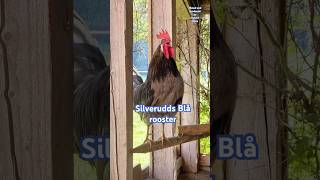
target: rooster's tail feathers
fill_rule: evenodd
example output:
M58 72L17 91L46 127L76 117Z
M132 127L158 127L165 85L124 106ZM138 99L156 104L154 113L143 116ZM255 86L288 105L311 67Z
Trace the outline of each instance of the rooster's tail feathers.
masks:
M143 83L143 79L139 76L137 75L133 75L133 86L134 90L135 88Z

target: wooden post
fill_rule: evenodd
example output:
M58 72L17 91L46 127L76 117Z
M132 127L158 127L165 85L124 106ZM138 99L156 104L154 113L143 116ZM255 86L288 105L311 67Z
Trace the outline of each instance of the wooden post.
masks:
M198 41L198 27L196 23L192 23L190 19L184 20L179 20L179 28L180 30L178 34L179 44L181 47L180 59L182 66L181 74L184 80L185 84L184 88L185 90L182 104L190 104L192 107L192 111L187 113L181 113L181 125L194 125L199 123L199 98L198 87L199 81L198 77L199 71L199 64ZM195 141L181 145L181 155L184 161L183 166L183 171L185 172L196 173L198 170L199 143L200 141Z
M141 165L140 164L136 165L133 169L133 179L136 180L144 180L143 173L141 169Z
M280 96L278 90L260 81L247 73L242 69L238 67L238 77L239 85L237 102L231 129L231 133L240 134L250 132L256 135L259 146L259 159L254 161L229 160L227 164L227 169L228 179L259 179L263 180L278 179L277 175L281 177L283 171L282 167L284 162L278 162L282 155L281 151L278 151L285 142L279 143L279 135L282 129L280 127L282 121L277 110L278 106L276 101ZM225 40L232 50L238 63L240 64L256 76L267 81L272 84L278 84L279 79L276 66L279 56L277 47L272 43L268 34L263 24L259 20L253 11L249 9L241 13L240 17L233 19L233 22L226 27L225 32ZM269 0L267 1L258 1L257 7L274 33L274 37L281 37L281 12L286 10L281 8L279 0ZM232 0L228 2L230 7L248 5L244 3L236 0Z
M179 46L177 52L179 59L180 64L182 65L181 70L181 74L184 80L185 84L184 89L185 89L183 101L183 104L191 104L192 108L192 112L188 113L181 113L181 124L183 127L187 125L194 125L199 124L199 91L198 93L199 85L199 49L198 45L199 37L198 23L192 23L190 15L189 8L188 4L194 4L193 2L185 1L179 0L181 1L177 1L177 46ZM189 173L197 173L198 169L199 143L199 140L188 143L182 144L181 147L181 156L183 160L183 171Z
M150 42L149 48L150 48L149 52L153 54L157 47L159 46L160 42L161 41L156 38L156 34L161 31L161 28L167 30L172 38L172 39L175 44L175 6L176 0L149 0L148 4L149 14L149 24ZM176 160L176 152L175 147L169 148L152 153L151 164L150 162L151 175L155 178L161 180L170 180L174 179L174 167ZM161 136L162 128L162 124L155 124L153 130L153 139L158 140ZM165 124L165 133L166 137L174 136L174 126L170 124ZM148 56L151 57L151 54Z
M46 179L50 180L57 179L73 179L73 142L72 115L73 111L72 104L73 85L72 81L73 73L72 40L72 1L37 0L22 1L18 0L0 1L0 35L0 135L2 143L0 157L0 169L1 179L28 179L37 180Z
M133 180L133 156L132 152L133 140L133 116L132 112L133 108L132 86L132 45L133 41L132 34L133 31L132 26L132 7L133 5L131 0L110 0L110 52L111 56L110 67L110 118L111 125L110 134L111 142L110 144L111 148L110 152L111 164L111 180Z

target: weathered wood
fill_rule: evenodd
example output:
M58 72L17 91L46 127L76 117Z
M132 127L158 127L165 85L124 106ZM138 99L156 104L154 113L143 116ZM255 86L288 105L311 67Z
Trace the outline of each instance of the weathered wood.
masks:
M180 157L176 160L174 170L174 179L177 179L181 171L181 166L182 168L183 161L182 157Z
M209 173L206 171L200 171L197 173L183 173L179 175L178 180L210 180Z
M51 26L50 29L51 51L52 65L51 69L52 75L52 82L51 86L52 92L51 99L52 97L52 120L51 124L52 136L52 141L53 179L73 179L73 100L73 53L71 49L73 49L73 33L72 29L73 25L73 1L71 0L62 1L50 0L49 3L49 21ZM29 18L35 18L33 15ZM20 3L19 0L15 5ZM40 122L43 119L39 118Z
M210 167L208 166L199 166L199 171L204 171L208 173L209 175L210 171Z
M160 40L157 39L156 34L161 31L161 28L167 30L175 44L175 6L176 0L165 0L167 1L159 0L149 0L149 8L148 12L149 20L149 40L150 46L149 53L153 54L156 49L160 44ZM164 149L160 151L154 152L152 155L150 166L151 174L155 179L164 180L170 180L174 179L174 164L176 160L176 150L175 146L170 148ZM153 130L153 139L158 139L161 137L162 129L162 124L155 124ZM174 135L174 125L170 124L165 124L165 136L170 137ZM151 57L151 54L148 55Z
M174 172L174 178L177 179L178 179L179 175L180 175L182 170L181 169L181 168L177 170Z
M72 91L73 64L72 51L72 33L71 29L72 21L72 1L34 0L27 1L12 0L8 1L1 1L0 52L0 134L2 142L0 157L0 169L1 179L24 179L28 180L53 179L73 179L72 154L73 150L72 137Z
M146 167L142 170L142 172L143 178L147 178L149 175L149 166L148 166Z
M181 125L192 125L199 124L199 94L198 90L199 80L199 61L198 38L198 28L197 23L192 23L192 20L189 18L185 20L179 18L177 22L179 31L178 30L177 36L178 46L180 46L179 51L180 49L179 55L182 66L181 70L181 74L183 78L185 83L184 90L183 104L190 104L192 108L192 112L187 112L181 113ZM187 143L181 145L181 155L184 160L183 169L184 173L185 172L197 173L198 169L199 144L198 140L193 142Z
M136 180L143 180L144 179L142 170L141 169L141 165L139 164L137 165L133 168L133 179Z
M205 166L209 167L210 165L210 156L208 155L200 155L199 160L199 166Z
M197 125L191 125L179 126L178 129L179 135L194 135L205 134L209 134L210 132L210 125L208 124L199 124Z
M110 50L111 55L110 70L110 120L111 124L110 135L111 143L110 143L111 179L120 180L133 180L133 155L130 151L133 145L133 131L132 96L132 44L133 40L132 35L132 1L124 0L110 0Z
M154 141L151 143L146 143L134 148L132 151L134 153L143 153L152 152L168 148L170 149L170 147L174 146L188 142L200 139L209 136L209 134L198 134L200 135L196 135L190 136L192 135L187 136L183 135L184 136L172 137L168 138L164 141L160 140ZM174 169L174 166L171 168Z
M175 168L173 169L178 170L182 167L183 161L184 160L180 157L176 160L175 164Z
M237 102L231 130L232 133L241 134L250 132L256 135L259 146L259 159L255 161L250 161L232 160L227 162L227 169L228 179L259 179L264 180L277 179L276 174L282 171L282 164L276 164L281 162L277 161L277 157L281 156L281 153L277 151L278 147L277 141L278 141L277 135L281 133L278 128L281 121L279 114L275 111L276 101L278 94L277 90L269 86L254 78L247 73L239 69L238 74L239 85ZM250 8L239 14L239 18L235 18L232 23L227 23L225 34L226 41L231 48L236 58L242 66L246 67L250 72L263 79L265 79L272 84L277 84L278 80L275 63L279 57L277 49L271 42L265 29L253 12ZM257 7L274 32L275 37L280 37L281 28L280 21L281 18L280 1L273 0L267 1L259 1ZM232 0L228 2L230 7L246 5L243 1ZM242 173L245 171L250 173Z

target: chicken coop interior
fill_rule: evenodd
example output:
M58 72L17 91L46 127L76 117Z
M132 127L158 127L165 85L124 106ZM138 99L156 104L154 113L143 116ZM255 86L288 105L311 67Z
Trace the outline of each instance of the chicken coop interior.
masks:
M174 1L150 0L135 0L131 2L111 2L110 33L110 47L111 59L110 63L111 99L111 164L110 175L111 179L132 179L136 180L147 179L173 180L178 179L209 179L210 154L209 127L209 118L210 106L209 102L210 90L209 78L210 38L209 18L210 8L210 1L178 0ZM175 52L175 60L184 82L184 91L182 104L190 104L192 108L191 112L181 112L176 114L177 120L176 124L164 124L165 141L161 140L162 124L151 125L152 143L144 141L147 134L147 126L141 120L139 114L133 111L131 106L134 95L132 91L132 74L140 76L145 81L147 75L149 63L160 42L156 35L163 29L169 33ZM198 12L194 14L191 10L198 7Z

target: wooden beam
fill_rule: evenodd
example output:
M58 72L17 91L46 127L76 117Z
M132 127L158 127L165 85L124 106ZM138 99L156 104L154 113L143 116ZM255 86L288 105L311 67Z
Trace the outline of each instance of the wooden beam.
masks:
M133 41L132 34L133 29L132 28L132 1L126 0L110 0L110 52L111 56L110 67L110 118L111 125L110 134L110 144L111 178L109 179L122 180L133 180L133 157L131 152L133 141L133 131L132 96L132 45Z
M153 141L152 143L146 143L134 148L132 151L134 153L143 153L152 152L160 150L174 146L184 143L204 138L210 135L211 134L198 134L200 135L195 135L185 136L185 135L177 137L173 137L167 138L163 143L162 140ZM171 168L174 169L174 168L175 167Z
M210 125L208 124L200 124L196 125L189 125L179 126L178 129L179 135L194 135L209 134L210 132Z
M183 78L185 83L184 90L183 104L190 104L193 111L181 113L181 125L194 125L199 124L199 94L198 90L199 78L199 59L198 36L198 28L197 23L192 23L192 19L178 19L177 24L178 33L177 34L177 44L179 47L179 60L183 65L181 68L181 74ZM181 155L184 160L183 169L184 172L197 173L198 169L198 165L197 163L199 152L199 142L195 141L181 145Z
M1 179L32 179L36 180L45 179L51 180L56 179L73 179L73 146L72 142L73 132L72 127L73 123L72 118L72 95L73 89L72 85L73 69L72 44L72 1L37 0L22 1L18 0L0 1L0 81L0 134L1 138L0 169Z
M73 143L73 68L73 33L72 29L73 25L73 1L71 0L62 1L50 0L49 3L49 21L51 26L50 28L51 50L52 65L51 69L52 75L52 82L51 86L52 92L51 99L52 97L52 120L51 124L52 136L52 141L53 179L73 179L73 152L74 148ZM38 8L38 3L34 5ZM21 1L17 1L17 5ZM34 15L29 18L34 18ZM37 47L36 49L40 52Z
M176 20L175 12L175 8L176 0L149 0L148 6L149 26L149 48L149 58L151 56L160 44L160 40L157 39L156 35L162 28L168 31L168 32L172 38L174 45L176 40L175 25L175 18ZM154 152L152 155L150 168L151 176L156 179L174 180L174 164L176 160L176 147L172 147L160 151ZM155 124L153 130L153 139L159 139L162 133L162 124ZM174 125L170 124L165 124L165 135L168 137L175 135L174 129L175 131Z
M206 166L199 166L199 171L203 171L208 173L209 175L210 173L210 167Z

